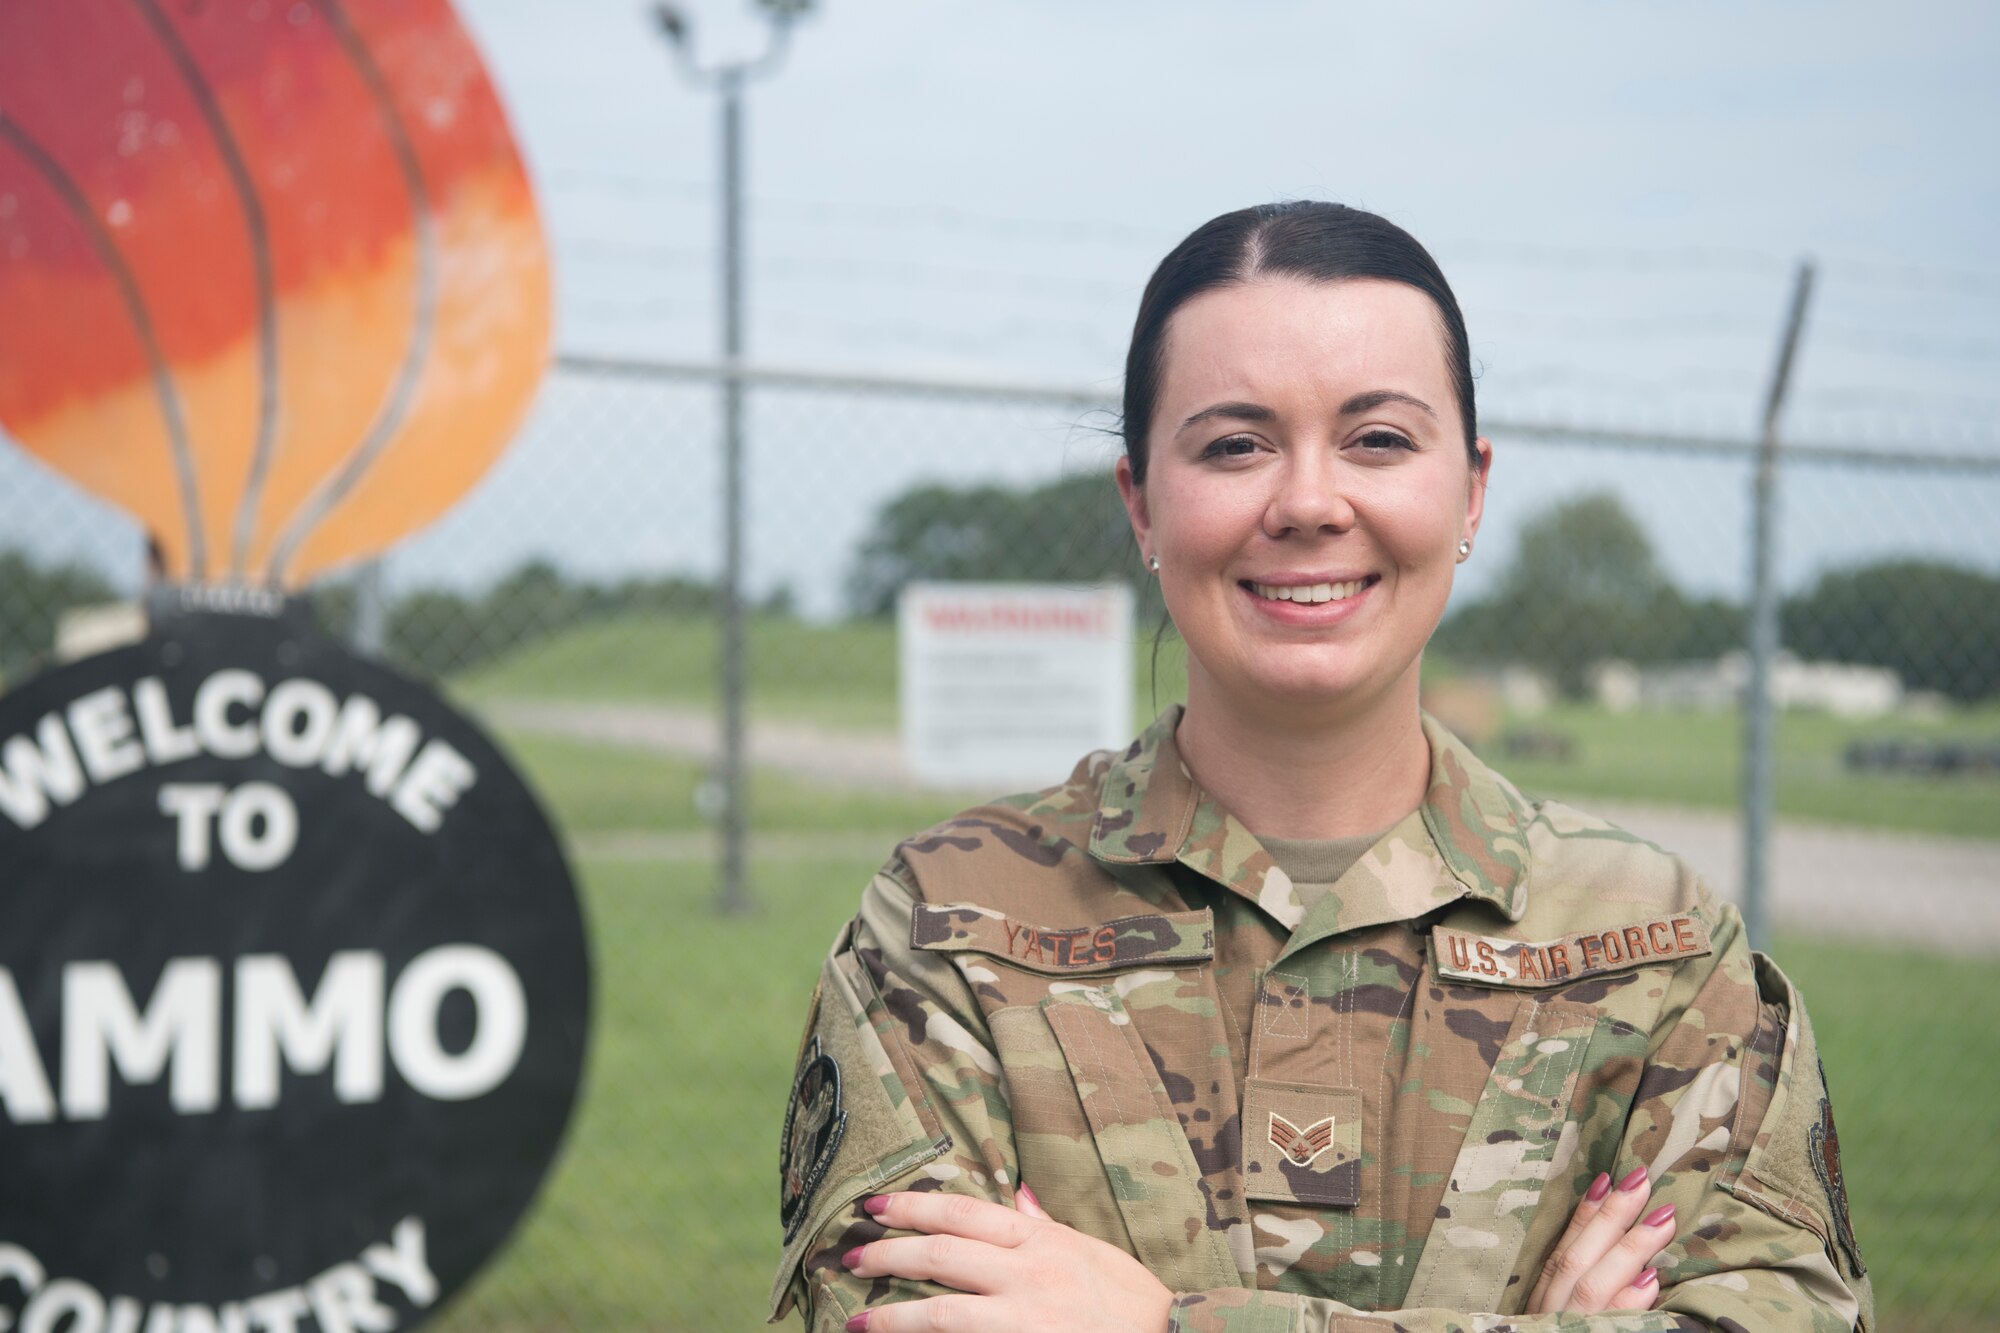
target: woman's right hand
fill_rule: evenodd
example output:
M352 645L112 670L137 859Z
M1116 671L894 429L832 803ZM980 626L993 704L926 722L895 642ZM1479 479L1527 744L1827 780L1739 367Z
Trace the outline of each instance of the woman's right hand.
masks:
M1674 1207L1670 1204L1647 1211L1651 1181L1642 1166L1614 1185L1608 1175L1600 1174L1577 1208L1542 1273L1528 1305L1528 1313L1591 1313L1650 1309L1659 1297L1658 1273L1651 1263L1674 1237Z

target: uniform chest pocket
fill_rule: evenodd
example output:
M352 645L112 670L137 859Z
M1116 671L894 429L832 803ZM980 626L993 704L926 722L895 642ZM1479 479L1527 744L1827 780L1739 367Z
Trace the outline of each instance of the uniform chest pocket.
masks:
M1211 1228L1198 1165L1169 1096L1117 985L1065 987L1052 992L1039 1007L1055 1039L1089 1128L1103 1182L1119 1213L1136 1256L1175 1290L1199 1290L1237 1283L1237 1270L1218 1233Z
M1643 1054L1645 1035L1588 1005L1521 998L1475 1106L1411 1285L1406 1305L1502 1311L1510 1295L1509 1280L1526 1250L1530 1231L1560 1230L1568 1216L1541 1217L1544 1186L1568 1166L1580 1141L1576 1106L1582 1073L1622 1056Z

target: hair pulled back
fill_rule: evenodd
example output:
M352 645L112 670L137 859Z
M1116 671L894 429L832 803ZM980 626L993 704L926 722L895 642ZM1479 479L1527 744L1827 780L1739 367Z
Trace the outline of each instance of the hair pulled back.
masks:
M1148 433L1156 406L1163 366L1165 334L1171 317L1184 303L1205 292L1272 274L1315 280L1382 279L1412 286L1431 298L1439 313L1448 370L1457 394L1467 454L1477 468L1475 403L1467 333L1456 298L1431 255L1406 231L1376 214L1331 202L1291 201L1256 206L1220 215L1195 230L1160 262L1142 296L1127 357L1123 401L1122 434L1134 481L1144 483L1148 461Z

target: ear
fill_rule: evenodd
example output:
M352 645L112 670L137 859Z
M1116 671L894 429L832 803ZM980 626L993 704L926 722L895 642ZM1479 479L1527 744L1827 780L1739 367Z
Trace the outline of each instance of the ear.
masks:
M1150 522L1143 485L1134 479L1129 456L1121 456L1115 465L1114 476L1143 560L1151 554Z
M1484 502L1494 456L1490 440L1482 436L1474 440L1479 464L1470 471L1464 534L1467 539L1475 538L1483 517Z

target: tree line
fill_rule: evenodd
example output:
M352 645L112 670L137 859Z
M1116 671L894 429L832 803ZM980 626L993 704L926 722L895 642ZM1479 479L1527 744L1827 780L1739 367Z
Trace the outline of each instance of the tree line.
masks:
M1745 609L1728 599L1687 595L1663 570L1643 529L1612 494L1593 494L1558 502L1524 527L1516 551L1487 596L1455 604L1434 640L1439 653L1466 664L1516 663L1537 669L1569 696L1584 693L1592 665L1608 657L1644 664L1711 659L1744 643ZM892 614L899 589L912 580L1124 581L1134 588L1147 619L1158 612L1157 584L1142 570L1121 503L1106 473L1090 472L1025 487L922 485L894 497L879 510L847 573L849 610L865 618ZM1943 562L1908 557L1831 570L1782 604L1782 643L1801 658L1889 667L1912 689L1935 691L1961 702L2000 697L2000 577ZM385 611L389 659L427 676L457 672L542 637L613 615L706 617L720 605L713 583L681 575L597 580L572 576L548 559L531 559L477 592L419 588L394 597ZM0 681L11 680L49 654L58 616L70 607L114 600L114 591L100 573L79 565L43 565L21 551L0 550ZM339 637L352 635L355 590L336 581L313 596L322 624ZM782 590L755 608L765 614L789 613L790 595Z
M1746 609L1727 598L1688 595L1663 571L1646 532L1615 496L1600 492L1560 501L1526 524L1511 561L1487 596L1455 604L1433 640L1439 653L1468 664L1516 663L1539 670L1568 697L1584 694L1592 665L1610 657L1641 664L1710 660L1745 643ZM1125 581L1144 598L1154 597L1114 487L1105 474L1092 472L1026 487L925 485L907 491L882 506L848 577L849 606L859 615L888 615L903 584L912 580ZM1890 667L1910 689L1935 691L1961 702L2000 697L2000 577L1935 560L1897 558L1823 573L1809 589L1782 601L1782 644L1803 659Z

